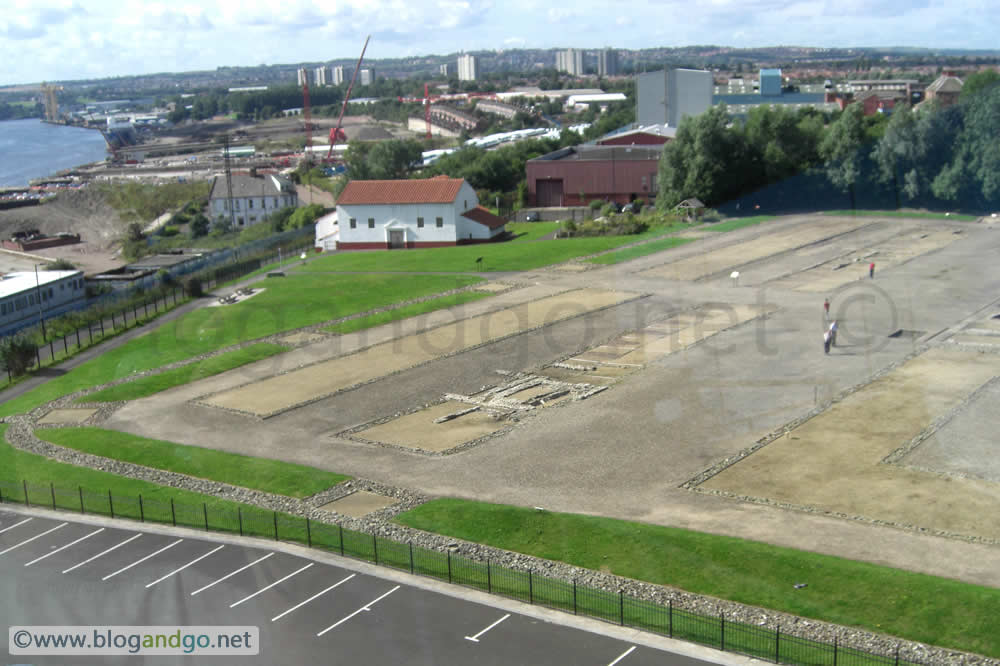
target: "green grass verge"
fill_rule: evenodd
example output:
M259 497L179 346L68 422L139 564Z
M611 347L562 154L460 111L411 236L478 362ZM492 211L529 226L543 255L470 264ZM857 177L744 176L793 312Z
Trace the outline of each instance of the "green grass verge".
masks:
M350 477L310 467L275 460L252 457L147 438L127 433L88 427L73 428L42 428L35 431L39 438L61 446L92 454L154 468L291 497L303 498L314 494L346 480Z
M537 240L558 230L561 226L561 222L510 222L505 226L511 234L515 236L514 241L530 241Z
M225 347L280 332L347 316L368 310L477 283L481 279L468 276L321 275L308 274L290 274L286 277L270 279L263 286L267 289L252 298L230 306L202 308L191 312L103 354L0 406L0 416L22 413L49 401L81 389L123 378L134 372L151 369Z
M491 296L488 292L467 291L405 306L399 308L349 320L324 328L325 331L337 334L345 334L442 309L456 306L475 301Z
M933 212L905 211L851 210L824 211L824 215L842 216L891 217L917 219L943 219L962 221L974 221L979 218L973 215L950 213L949 214Z
M670 237L653 241L614 251L586 260L591 263L606 265L615 264L676 247L692 240L688 238Z
M51 507L53 495L56 507L79 512L82 496L86 512L157 521L195 527L204 527L206 515L210 529L268 537L273 537L273 523L276 516L281 537L305 542L305 527L300 520L254 507L193 492L123 477L93 469L73 466L13 448L3 438L7 425L0 425L0 482L5 502L24 502L22 479L26 480L31 503ZM52 493L49 483L56 489Z
M259 343L242 349L227 353L154 375L141 378L131 382L110 387L98 392L79 398L77 402L110 402L124 400L133 400L148 396L170 388L186 384L288 351L286 347L268 343Z
M403 252L343 252L314 260L298 270L305 272L340 271L380 272L409 271L419 272L506 271L522 271L562 262L581 256L594 254L667 233L674 229L664 226L656 226L641 234L626 236L608 236L564 239L533 242L503 242L440 248L414 249ZM484 258L481 265L475 261L480 257Z
M1000 590L951 580L750 541L640 523L589 516L543 512L516 507L450 499L432 501L397 517L397 521L407 526L597 570L604 569L618 575L845 625L855 626L936 645L1000 657L1000 632L995 631L994 612L1000 605ZM794 589L794 583L808 583L808 588Z
M717 232L726 232L746 227L755 225L775 219L774 215L758 215L733 219L718 223L706 223L697 228Z

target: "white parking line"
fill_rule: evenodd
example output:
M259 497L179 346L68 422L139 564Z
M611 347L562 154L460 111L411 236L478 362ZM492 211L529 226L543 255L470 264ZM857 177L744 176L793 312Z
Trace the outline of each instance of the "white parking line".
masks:
M249 600L281 583L313 566L313 563L309 563L298 570L261 589L254 593L230 605L231 609Z
M349 576L329 587L298 604L276 616L271 619L271 623L281 618L322 595L346 582L356 576L356 574L350 574Z
M191 596L196 595L203 591L212 587L217 584L222 582L235 575L274 555L274 553L272 552L226 575L219 579L192 592Z
M63 574L65 574L117 549L142 536L143 534L139 533L112 547L74 566L62 571Z
M33 520L33 518L29 517L4 529L0 529L0 534L1 534Z
M474 642L479 642L479 637L486 633L507 619L512 615L507 614L502 617L496 621L473 636L466 636L465 639Z
M37 562L45 559L80 542L105 530L105 528L99 528L97 530L61 547L35 559L25 564L24 567L30 566Z
M317 638L321 636L345 622L361 612L366 611L370 611L373 605L382 599L388 596L400 588L401 586L397 585L392 589L349 615L343 618L336 623L330 626L316 634Z
M12 546L0 552L1 556L21 546L31 542L48 534L68 525L69 523L64 522L57 526L37 535Z
M608 666L614 666L636 649L636 646L633 645L627 650L613 661L608 664Z
M170 577L218 551L225 547L224 545L219 545L219 546L192 561L152 582L148 583L145 587L148 588Z
M177 540L129 565L126 566L110 574L103 577L101 581L106 581L111 578L167 550L182 542L185 539L177 539Z

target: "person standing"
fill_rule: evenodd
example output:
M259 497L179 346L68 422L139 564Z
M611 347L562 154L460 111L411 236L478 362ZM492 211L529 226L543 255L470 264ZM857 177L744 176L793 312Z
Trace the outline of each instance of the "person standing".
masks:
M836 347L837 335L838 327L835 319L830 325L829 329L830 339L830 347Z
M829 315L830 305L829 298L825 299L823 306L824 308L824 318L825 320L829 320Z
M875 264L873 261L869 266L869 273L870 279L873 279L874 275L875 268Z
M824 350L825 354L829 354L831 343L831 334L828 328L824 334Z

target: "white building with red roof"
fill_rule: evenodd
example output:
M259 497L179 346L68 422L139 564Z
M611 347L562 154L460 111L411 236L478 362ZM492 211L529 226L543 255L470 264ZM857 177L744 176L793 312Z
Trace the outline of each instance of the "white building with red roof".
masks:
M381 249L438 247L495 241L504 235L506 221L480 205L475 191L465 180L441 176L429 179L362 181L357 180L349 182L337 200L338 249Z

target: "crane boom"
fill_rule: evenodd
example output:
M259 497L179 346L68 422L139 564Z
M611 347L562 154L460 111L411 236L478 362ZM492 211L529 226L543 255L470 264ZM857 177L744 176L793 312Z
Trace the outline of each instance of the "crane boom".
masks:
M352 90L358 74L370 39L370 34L366 39L344 99L341 111L339 115L336 127L331 130L329 137L329 147L326 159L329 160L332 154L334 144L339 137L344 136L341 128L344 115L351 96Z

